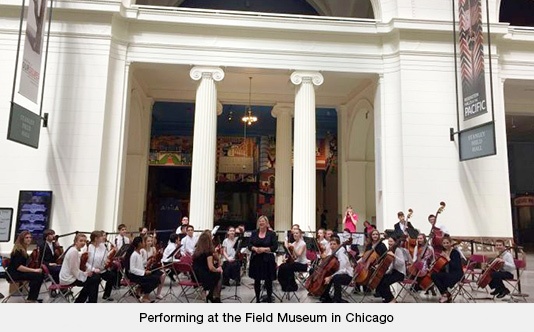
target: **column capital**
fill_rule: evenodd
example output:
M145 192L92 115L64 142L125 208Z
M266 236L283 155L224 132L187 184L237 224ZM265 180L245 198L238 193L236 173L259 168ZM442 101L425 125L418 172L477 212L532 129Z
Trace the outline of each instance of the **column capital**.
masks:
M271 111L271 115L275 118L284 114L288 114L291 116L295 115L294 114L294 104L288 103L277 103L275 105Z
M204 67L194 66L190 71L190 77L194 80L199 80L202 78L211 78L216 81L221 81L224 77L224 71L218 67Z
M324 79L321 73L317 72L300 71L296 71L291 74L290 78L292 83L296 85L300 85L303 82L310 82L317 86L321 85L323 83Z

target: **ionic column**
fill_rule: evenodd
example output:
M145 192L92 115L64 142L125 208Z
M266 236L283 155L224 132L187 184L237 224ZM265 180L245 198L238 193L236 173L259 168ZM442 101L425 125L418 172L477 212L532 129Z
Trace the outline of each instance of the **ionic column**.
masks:
M292 203L292 167L291 163L292 151L292 118L294 105L290 104L276 104L273 108L271 114L277 119L276 130L275 184L275 230L286 231L290 229L292 217L291 213Z
M315 95L314 86L320 86L323 82L323 76L317 72L303 72L297 71L291 74L291 82L296 85L295 106L295 119L294 124L295 128L294 141L294 169L293 204L293 223L298 223L303 231L311 229L313 232L316 228L316 160L315 149L316 151Z
M197 230L209 229L213 228L215 190L217 117L218 110L216 81L221 81L224 77L224 73L220 68L214 67L193 67L190 72L190 77L195 80L200 80L196 93L194 131L193 144L190 208L189 214L190 222Z

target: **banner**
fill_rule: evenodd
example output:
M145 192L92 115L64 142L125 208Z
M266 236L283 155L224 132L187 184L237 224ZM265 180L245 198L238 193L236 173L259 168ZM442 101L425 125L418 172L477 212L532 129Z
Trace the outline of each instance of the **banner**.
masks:
M459 34L461 72L464 118L466 120L476 117L487 112L487 107L485 87L485 80L483 42L482 27L481 4L481 0L459 0Z
M46 11L48 0L30 0L28 8L27 17L26 34L24 46L22 69L19 85L19 93L30 100L37 104L40 78L41 72L42 54L44 35L44 29L46 18Z

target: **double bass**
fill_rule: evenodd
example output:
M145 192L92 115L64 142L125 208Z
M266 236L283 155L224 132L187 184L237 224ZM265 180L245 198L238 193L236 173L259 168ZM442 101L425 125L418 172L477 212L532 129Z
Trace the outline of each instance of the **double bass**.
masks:
M352 243L352 237L350 237L345 241L330 255L322 260L320 264L312 274L307 278L305 283L305 287L308 291L310 295L315 296L321 296L324 292L327 286L324 281L326 277L328 277L335 273L339 268L339 262L335 254L344 246Z
M417 239L412 237L412 235L410 234L408 234L405 239L404 246L409 252L412 257L414 252L417 243ZM413 209L409 208L408 211L408 213L406 217L406 224L408 225L409 220L413 214Z
M435 226L436 221L437 223L438 215L442 213L446 205L444 201L440 202L440 206L437 211L435 217L435 222L430 231L429 236L429 241L431 241L432 245L435 250L441 250L442 246L442 241L444 234L442 230L436 227Z

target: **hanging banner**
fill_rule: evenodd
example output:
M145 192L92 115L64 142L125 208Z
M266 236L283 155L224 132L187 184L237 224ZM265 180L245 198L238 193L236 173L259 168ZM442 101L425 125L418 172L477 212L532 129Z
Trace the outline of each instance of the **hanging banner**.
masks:
M46 11L48 0L30 0L27 13L27 19L23 58L21 75L19 85L19 93L30 100L37 104L40 78L41 72L42 54L44 35L44 30L46 18Z
M486 99L483 42L481 7L481 0L459 0L459 37L462 87L464 117L464 121L478 116L488 112Z

